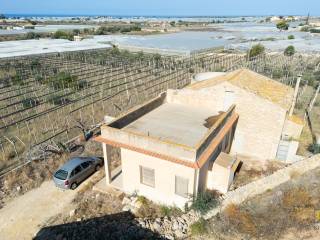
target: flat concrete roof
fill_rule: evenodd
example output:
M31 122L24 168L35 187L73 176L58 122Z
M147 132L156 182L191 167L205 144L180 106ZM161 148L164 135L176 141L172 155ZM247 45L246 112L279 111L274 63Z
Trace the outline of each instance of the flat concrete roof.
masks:
M201 107L194 107L186 105L187 104L171 103L165 102L165 103L126 126L124 129L133 132L160 139L160 140L172 142L188 146L193 147L205 136L209 129L205 125L207 117L218 115L218 113L209 108Z

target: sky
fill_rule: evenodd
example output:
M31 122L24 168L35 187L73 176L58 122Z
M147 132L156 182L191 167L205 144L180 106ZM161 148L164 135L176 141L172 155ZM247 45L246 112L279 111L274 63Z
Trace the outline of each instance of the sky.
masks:
M172 15L179 16L218 16L253 15L307 15L309 11L310 14L320 16L320 0L192 0L194 1L186 0L0 0L0 13L11 14L54 14L67 15L69 14L76 15L149 15L168 16Z

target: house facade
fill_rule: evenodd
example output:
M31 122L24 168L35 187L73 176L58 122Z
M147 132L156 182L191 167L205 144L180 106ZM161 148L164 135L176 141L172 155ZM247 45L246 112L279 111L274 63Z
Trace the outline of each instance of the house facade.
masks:
M286 85L249 70L245 69L240 69L220 76L193 84L186 89L180 90L179 94L183 99L183 95L197 95L197 101L201 101L205 105L210 105L218 108L224 108L225 104L229 105L234 103L237 107L237 112L240 116L235 135L234 142L231 149L231 153L241 155L249 156L261 161L277 159L288 162L293 161L297 158L296 154L298 147L298 141L304 124L302 119L296 116L290 116L289 111L293 103L294 89Z
M212 169L212 165L221 152L230 152L238 119L235 105L231 105L218 111L213 107L205 106L201 103L190 105L187 96L183 99L173 90L168 92L132 110L124 115L101 127L101 135L95 139L102 143L104 154L107 184L118 188L128 194L136 193L144 196L156 202L167 205L175 205L182 208L201 191L208 189L212 177L208 178L209 173ZM111 168L112 148L117 148L121 153L121 171L116 175L112 173ZM224 180L229 181L229 178Z

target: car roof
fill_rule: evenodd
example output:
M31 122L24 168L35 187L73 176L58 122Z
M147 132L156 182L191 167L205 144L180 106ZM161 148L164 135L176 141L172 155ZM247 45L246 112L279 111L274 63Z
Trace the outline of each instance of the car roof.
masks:
M89 160L93 160L92 158L86 157L75 157L73 158L72 158L61 167L60 168L60 169L68 171L72 170L77 166L85 161Z

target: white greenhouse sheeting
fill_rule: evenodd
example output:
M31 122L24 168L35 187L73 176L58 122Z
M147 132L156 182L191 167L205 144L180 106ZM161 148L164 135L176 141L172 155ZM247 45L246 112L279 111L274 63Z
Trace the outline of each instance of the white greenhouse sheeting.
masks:
M112 46L108 44L97 41L97 39L85 39L81 41L72 41L60 39L41 39L37 40L30 40L12 41L0 42L0 58L20 56L28 55L49 53L60 52L75 51L93 49L107 48Z

